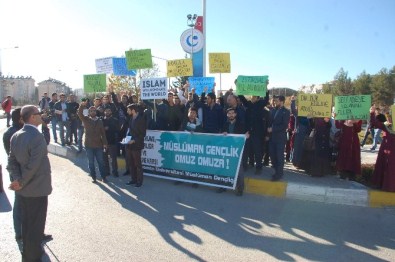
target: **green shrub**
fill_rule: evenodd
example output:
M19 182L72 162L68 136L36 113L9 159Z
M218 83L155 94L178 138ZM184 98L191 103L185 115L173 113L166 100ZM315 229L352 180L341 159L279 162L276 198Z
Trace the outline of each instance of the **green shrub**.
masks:
M371 187L371 180L373 175L374 169L375 164L361 164L361 175L359 176L357 176L356 181L366 186Z

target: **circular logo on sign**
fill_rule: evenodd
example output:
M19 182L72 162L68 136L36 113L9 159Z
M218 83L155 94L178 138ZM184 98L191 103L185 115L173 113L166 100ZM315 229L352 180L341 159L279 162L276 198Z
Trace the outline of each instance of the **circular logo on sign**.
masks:
M203 35L199 30L193 29L186 29L182 34L180 38L180 42L182 47L185 52L190 53L195 53L199 51L203 48L204 44L204 39Z

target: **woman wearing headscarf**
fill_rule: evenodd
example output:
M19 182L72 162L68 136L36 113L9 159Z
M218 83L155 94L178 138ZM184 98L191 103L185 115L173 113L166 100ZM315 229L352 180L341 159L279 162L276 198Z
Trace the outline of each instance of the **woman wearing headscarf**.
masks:
M337 171L340 173L340 178L343 179L355 180L356 175L361 174L361 157L360 144L358 134L361 130L362 124L362 120L336 120L336 127L341 129L341 135L339 139L339 151L336 166Z
M370 110L371 118L371 122L374 127L383 130L383 139L381 144L376 162L372 179L372 183L380 189L391 192L395 192L395 132L391 130L390 126L391 124L386 118L384 114L377 114L377 117L373 106Z

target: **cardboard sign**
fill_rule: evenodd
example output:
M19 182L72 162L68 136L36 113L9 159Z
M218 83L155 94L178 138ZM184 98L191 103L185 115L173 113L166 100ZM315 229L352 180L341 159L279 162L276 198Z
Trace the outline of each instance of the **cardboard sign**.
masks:
M268 76L245 76L239 75L237 79L236 87L236 91L237 95L247 95L260 96L264 96L266 95L268 80Z
M366 120L370 118L371 95L355 95L351 96L339 96L335 97L335 120L347 120L351 119L356 120Z
M113 71L113 58L115 57L107 57L105 58L95 59L96 71L97 74L111 74Z
M201 95L204 90L205 87L207 87L209 92L213 89L215 81L215 78L213 77L189 77L188 79L190 86L190 90L193 88L195 88L195 92L197 95Z
M191 76L193 75L193 71L192 60L190 59L180 59L176 60L168 60L167 63L167 77L187 76Z
M113 70L113 74L117 76L136 76L136 70L128 70L127 67L126 58L113 58L112 60Z
M106 92L107 87L106 80L106 74L92 74L90 75L84 75L84 92L86 93L105 92Z
M298 110L298 116L306 116L322 118L327 117L331 117L332 109L332 94L299 94L297 102Z
M137 50L125 51L126 60L127 64L127 68L128 70L139 69L152 68L153 66L152 60L151 49L140 49L142 50Z
M212 73L230 73L231 71L230 53L209 53L209 72Z
M168 83L167 78L151 78L149 79L142 79L140 82L141 98L142 100L151 99L160 99L167 98L168 92Z

